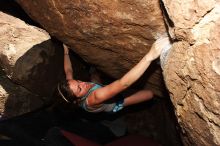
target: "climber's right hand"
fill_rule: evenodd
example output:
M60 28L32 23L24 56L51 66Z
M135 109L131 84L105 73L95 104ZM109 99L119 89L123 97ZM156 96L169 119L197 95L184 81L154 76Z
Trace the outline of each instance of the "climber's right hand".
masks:
M162 51L162 49L168 45L170 45L170 41L168 36L164 36L160 38L155 41L152 46L149 52L148 53L149 56L151 56L151 60L154 60L159 57Z

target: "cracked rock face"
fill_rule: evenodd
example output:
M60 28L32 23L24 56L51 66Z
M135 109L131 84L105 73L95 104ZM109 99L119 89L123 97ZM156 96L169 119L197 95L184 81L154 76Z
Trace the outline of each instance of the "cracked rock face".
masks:
M167 19L167 23L169 27L169 32L173 40L177 40L173 45L167 58L167 61L163 72L166 84L169 91L176 110L176 114L183 131L182 137L183 137L185 145L210 145L215 146L220 145L220 72L220 15L220 2L213 0L208 1L204 0L200 1L190 0L182 1L178 0L174 1L170 0L163 0L165 8L169 17Z
M109 0L70 0L66 1L54 0L40 0L36 1L32 0L17 0L22 7L30 16L44 27L49 33L62 41L72 47L73 51L80 55L85 61L94 65L100 70L114 78L118 78L122 76L142 58L148 51L154 40L166 32L162 15L160 8L159 1L141 0L125 0L127 1L119 0L115 1ZM148 87L157 90L159 89L156 94L161 95L163 88L161 88L162 83L160 67L154 66L157 70L147 81ZM149 71L148 74L152 74Z

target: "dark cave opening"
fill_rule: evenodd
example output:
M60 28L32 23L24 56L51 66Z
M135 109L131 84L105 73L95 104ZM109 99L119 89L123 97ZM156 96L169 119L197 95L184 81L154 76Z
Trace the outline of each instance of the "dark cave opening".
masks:
M59 127L77 134L81 136L102 144L108 143L122 136L132 134L138 134L147 136L149 138L157 141L164 146L171 146L182 145L179 135L179 133L175 115L173 109L172 104L167 95L165 98L157 97L149 102L133 106L123 111L116 114L107 114L103 113L97 114L93 114L87 113L79 109L73 110L71 106L67 106L64 102L58 100L56 103L48 107L31 112L21 116L0 121L0 144L7 145L43 145L43 142L48 130L53 127ZM34 26L41 27L38 23L32 20L21 8L14 0L8 1L0 1L0 11L14 16L21 19L27 23ZM106 83L107 83L113 80L103 73ZM87 71L90 65L85 64ZM82 80L87 80L86 74ZM115 131L113 133L111 127L113 126ZM139 129L144 128L146 129Z

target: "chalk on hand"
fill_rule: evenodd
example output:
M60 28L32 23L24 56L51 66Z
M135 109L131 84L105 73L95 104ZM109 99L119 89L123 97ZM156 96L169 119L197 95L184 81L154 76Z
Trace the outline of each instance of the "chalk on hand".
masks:
M165 64L166 64L167 57L169 54L170 50L172 46L172 45L167 35L168 34L165 34L163 35L159 38L156 40L156 44L157 42L160 43L162 41L166 41L164 44L166 45L162 48L160 56L160 61L159 59L157 63L160 64L162 69L163 69Z

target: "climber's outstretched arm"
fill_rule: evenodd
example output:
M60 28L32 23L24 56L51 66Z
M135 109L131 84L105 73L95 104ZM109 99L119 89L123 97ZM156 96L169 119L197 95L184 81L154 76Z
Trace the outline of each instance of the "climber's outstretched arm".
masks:
M95 105L99 104L113 97L120 92L124 90L130 86L141 77L146 70L154 59L158 58L162 50L166 45L170 44L169 39L167 36L156 40L156 41L152 46L150 50L140 61L137 65L136 65L120 79L115 81L112 83L104 87L98 89L91 93L88 98L88 105L92 106Z

